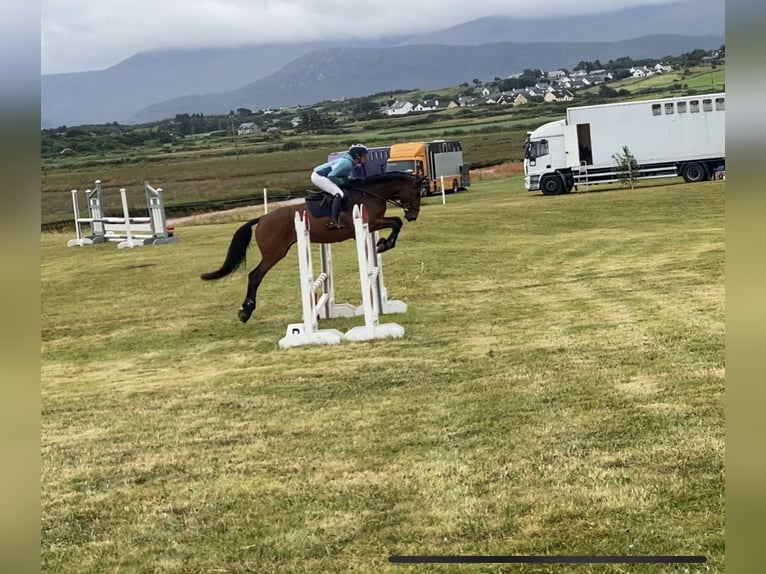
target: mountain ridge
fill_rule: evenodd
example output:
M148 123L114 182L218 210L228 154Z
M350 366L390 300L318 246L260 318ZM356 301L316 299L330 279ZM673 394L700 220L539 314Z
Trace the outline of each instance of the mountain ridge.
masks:
M612 43L597 42L528 44L504 42L474 46L419 45L372 49L344 48L327 48L301 56L270 76L223 94L189 96L152 104L132 117L130 123L143 123L171 117L176 113L220 114L242 107L253 109L305 105L343 97L360 97L389 90L408 89L436 89L471 81L475 78L488 80L532 68L542 69L571 68L581 61L609 60L627 56L634 59L655 58L684 53L698 48L713 49L723 44L723 38L715 36L697 37L670 35L653 35L647 37ZM431 62L425 71L420 62Z
M330 68L353 64L347 53L334 63L327 58L327 49L375 50L404 49L411 51L400 58L399 67L408 70L421 54L434 54L423 46L443 45L445 51L462 45L466 53L481 53L471 48L501 42L515 42L516 49L525 52L533 45L588 42L610 38L609 42L623 42L670 30L678 35L701 39L699 45L690 42L653 56L675 55L695 48L712 49L725 42L724 0L685 0L675 3L629 8L603 14L521 20L505 17L484 17L442 30L427 31L418 36L403 36L360 41L306 42L225 47L142 51L104 70L41 76L41 127L134 121L165 102L181 99L192 101L215 94L230 94L261 80L275 89L274 79L295 73L295 62L317 52L313 57ZM363 83L352 78L357 69L351 67L346 77L337 80L342 83L351 80L346 95L364 95L396 87L391 83L366 81L367 85L382 86L382 90L360 93ZM467 61L461 55L462 81L486 74L502 76L503 71L489 72L481 61ZM294 90L286 90L295 101L309 103L314 88L306 78L294 74L293 80L306 86L299 98ZM516 60L515 66L521 68L544 67L532 59L525 63ZM565 67L569 60L562 57L560 61L544 60L552 67ZM434 88L438 86L424 80L422 84L404 87ZM324 86L319 86L325 93L318 101L335 92ZM366 53L367 66L380 60ZM494 53L500 65L506 55ZM290 104L270 101L269 107ZM638 57L639 52L616 55ZM430 60L421 60L427 71Z

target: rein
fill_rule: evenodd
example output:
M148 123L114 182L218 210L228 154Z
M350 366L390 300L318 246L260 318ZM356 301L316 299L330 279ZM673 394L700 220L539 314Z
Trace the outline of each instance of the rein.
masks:
M355 190L359 192L363 195L367 194L380 200L385 203L389 203L405 211L409 210L399 200L390 198L386 198L370 191L360 188L355 188Z

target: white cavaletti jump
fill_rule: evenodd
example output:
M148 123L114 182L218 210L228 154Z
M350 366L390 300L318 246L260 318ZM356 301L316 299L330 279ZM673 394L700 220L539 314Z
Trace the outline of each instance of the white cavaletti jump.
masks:
M98 179L93 190L85 190L88 213L88 217L80 217L77 189L71 191L75 220L76 238L68 242L67 246L81 246L106 242L117 242L118 249L147 245L158 245L178 241L178 238L171 235L167 226L162 188L153 188L147 181L145 185L149 217L131 217L128 209L126 189L120 189L123 217L104 217L101 183ZM83 234L83 223L90 226L90 235Z
M363 207L355 206L353 216L362 289L362 306L335 303L331 246L327 244L320 244L321 273L314 279L309 238L309 219L305 212L295 214L303 313L303 322L288 325L286 335L278 342L281 348L312 344L338 344L341 340L358 341L388 337L401 337L404 333L404 328L394 323L380 324L379 315L383 313L405 313L408 305L398 300L389 301L383 281L382 263L376 249L378 234L369 232L369 227ZM318 329L319 318L365 316L365 325L351 329L345 335L336 329ZM321 297L316 296L321 286L322 290Z

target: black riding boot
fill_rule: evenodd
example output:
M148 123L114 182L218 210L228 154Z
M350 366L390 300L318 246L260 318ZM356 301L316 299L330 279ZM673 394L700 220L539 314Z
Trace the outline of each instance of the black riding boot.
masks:
M328 228L335 229L340 229L342 226L339 220L339 216L341 208L343 197L339 195L335 195L333 198L331 208L331 216L330 221L327 225Z

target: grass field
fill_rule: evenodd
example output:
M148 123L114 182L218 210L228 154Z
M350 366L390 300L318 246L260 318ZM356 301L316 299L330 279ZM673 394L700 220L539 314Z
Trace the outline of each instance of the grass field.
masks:
M408 313L383 318L406 328L404 339L278 350L287 323L301 320L295 252L266 276L253 319L244 326L235 317L247 283L243 273L211 285L197 276L219 266L237 221L176 227L181 243L118 252L114 244L66 248L71 233L42 233L42 570L49 573L531 572L596 573L724 572L724 181L611 190L552 197L526 194L520 175L477 181L467 193L426 200L419 221L406 224L396 248L384 256L388 294L409 304ZM394 565L386 561L391 554L446 555L706 555L705 565L471 565ZM334 248L337 299L360 303L352 243ZM320 325L345 331L361 320L335 318Z

